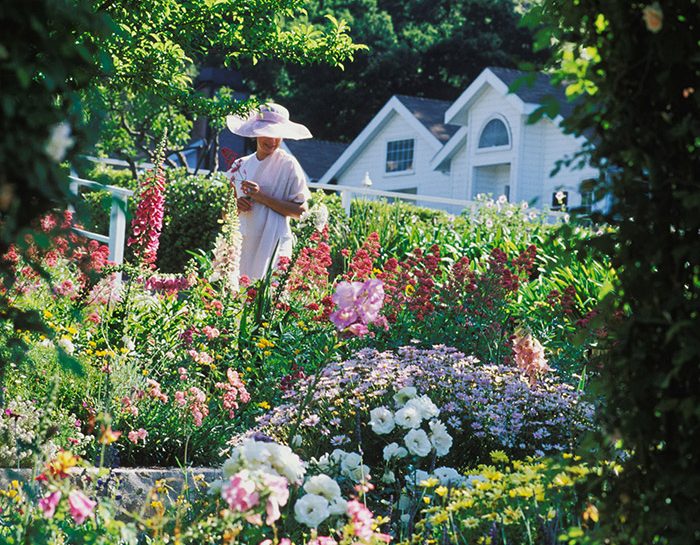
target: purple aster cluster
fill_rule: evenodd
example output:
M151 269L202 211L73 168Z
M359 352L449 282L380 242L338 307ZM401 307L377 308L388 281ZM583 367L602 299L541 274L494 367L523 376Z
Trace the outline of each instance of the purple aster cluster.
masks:
M378 279L369 279L362 282L352 281L354 282L343 281L338 284L332 298L338 308L330 314L330 319L338 330L362 337L369 333L368 325L373 324L386 328L388 327L386 320L380 313L384 300L384 293L383 282Z
M373 434L367 431L370 410L382 406L392 406L395 393L405 387L413 385L419 395L427 395L436 404L454 442L453 455L459 458L455 463L462 464L486 460L491 450L500 449L517 456L549 454L568 450L574 447L583 432L590 430L593 424L593 405L583 399L580 392L551 376L532 385L524 374L512 366L483 366L476 358L467 356L450 347L436 346L431 350L403 347L395 353L364 349L347 361L329 363L317 377L307 377L285 392L285 403L261 416L256 429L285 440L292 429L304 438L303 444L322 452L341 444L347 449L362 442L365 455L372 456L371 450L382 445L368 445L367 441ZM310 400L305 405L303 400L311 390Z

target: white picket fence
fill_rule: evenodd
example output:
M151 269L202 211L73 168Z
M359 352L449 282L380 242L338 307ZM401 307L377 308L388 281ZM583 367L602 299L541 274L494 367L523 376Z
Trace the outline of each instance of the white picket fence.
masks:
M109 232L109 236L93 233L79 229L74 229L84 236L95 239L109 245L110 253L110 260L120 265L123 261L126 230L126 214L128 198L133 195L132 191L114 186L104 185L94 181L82 179L71 175L71 188L76 195L80 186L96 189L109 191L112 196L112 203ZM342 205L346 213L350 215L351 205L353 198L376 199L381 198L392 199L396 201L416 201L423 205L436 205L435 208L443 209L447 206L464 210L468 209L472 214L484 203L477 201L463 200L380 190L356 186L342 186L318 183L307 183L310 189L333 191L340 195ZM112 159L86 157L92 161L123 168L129 168L128 162ZM153 168L154 164L142 163L138 165L138 170L147 170ZM563 214L560 212L549 212L548 215L553 219ZM198 170L199 174L210 174L209 170Z
M109 248L109 260L118 265L123 263L126 232L126 214L129 197L133 196L133 191L119 187L107 185L94 181L80 178L75 175L70 175L70 191L79 196L80 186L95 190L107 190L111 195L111 206L109 230L108 236L74 227L74 231L88 238L107 244Z

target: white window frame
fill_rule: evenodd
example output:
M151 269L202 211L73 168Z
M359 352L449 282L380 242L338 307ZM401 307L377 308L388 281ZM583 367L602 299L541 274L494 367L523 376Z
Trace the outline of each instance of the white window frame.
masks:
M493 114L485 120L481 126L476 139L476 153L490 153L496 151L512 150L513 140L512 131L507 120L503 115L497 114ZM506 145L486 147L480 147L479 144L484 130L489 123L494 120L498 120L504 124L508 138L508 144Z
M385 167L384 176L392 176L408 174L413 174L415 170L416 146L415 138L400 138L402 139L387 140L385 144ZM386 170L389 162L389 145L396 142L412 142L411 168L396 170Z

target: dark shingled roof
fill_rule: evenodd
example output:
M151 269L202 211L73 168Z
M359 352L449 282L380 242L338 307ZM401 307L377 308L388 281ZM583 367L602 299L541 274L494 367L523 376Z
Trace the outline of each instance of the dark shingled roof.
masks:
M496 67L489 67L490 70L506 84L509 88L518 80L523 77L523 81L518 83L517 88L513 93L527 103L542 104L544 97L552 97L557 100L560 106L560 113L563 117L567 117L572 111L575 104L568 100L562 87L553 85L549 76L545 74L528 72L508 68Z
M444 115L446 111L450 106L451 102L426 98L402 95L396 95L396 98L443 144L449 140L458 130L460 126L444 124Z
M284 142L291 152L299 162L311 181L318 180L325 174L330 167L343 152L347 148L348 144L314 139L306 139L304 140L285 140Z

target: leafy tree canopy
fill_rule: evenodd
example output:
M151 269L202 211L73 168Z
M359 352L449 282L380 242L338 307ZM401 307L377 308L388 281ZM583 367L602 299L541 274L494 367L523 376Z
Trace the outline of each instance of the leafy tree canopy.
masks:
M268 62L246 67L245 72L252 90L262 96L273 97L292 109L296 118L309 125L315 136L332 140L349 140L355 137L369 120L393 94L405 94L452 100L488 65L515 67L523 61L535 61L540 57L532 52L532 39L530 31L519 27L521 2L509 0L307 0L308 21L316 22L331 13L349 22L351 37L370 46L368 51L359 53L356 60L341 73L325 67L305 67L276 62Z
M193 116L205 116L220 125L225 115L249 106L233 99L230 93L220 93L211 98L195 90L193 82L200 68L210 55L229 66L241 63L255 64L266 59L302 64L327 63L334 67L350 59L359 46L352 43L344 23L331 16L310 23L299 15L303 13L301 0L194 0L155 0L148 2L122 1L93 1L95 11L107 13L114 25L113 33L94 39L98 48L113 61L113 70L96 79L85 95L92 116L106 115L100 147L103 151L115 153L129 160L153 148L153 141L168 126L171 144L182 144L188 140Z

